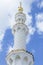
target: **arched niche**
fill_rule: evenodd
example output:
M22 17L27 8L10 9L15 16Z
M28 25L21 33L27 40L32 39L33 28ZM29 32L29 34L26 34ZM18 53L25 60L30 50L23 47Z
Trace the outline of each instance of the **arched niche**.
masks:
M28 65L28 57L26 55L23 59L23 65Z
M9 64L12 65L13 61L11 57L9 60Z
M15 60L15 65L21 65L21 59L19 55L16 55Z

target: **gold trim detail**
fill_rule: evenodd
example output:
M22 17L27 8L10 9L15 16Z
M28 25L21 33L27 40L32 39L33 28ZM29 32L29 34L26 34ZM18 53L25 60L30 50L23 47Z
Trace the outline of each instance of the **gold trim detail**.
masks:
M20 6L18 7L18 11L21 12L23 11L22 4L20 1Z
M10 52L9 53L7 56L10 54L18 52L25 51L27 50L21 49L14 50L16 49L13 50Z

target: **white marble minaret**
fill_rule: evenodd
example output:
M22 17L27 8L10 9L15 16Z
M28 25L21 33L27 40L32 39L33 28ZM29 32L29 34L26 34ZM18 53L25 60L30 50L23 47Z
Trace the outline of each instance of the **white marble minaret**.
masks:
M12 50L11 51L7 56L6 58L7 62L8 65L33 65L34 61L34 57L33 57L32 53L31 53L27 51L26 50L26 40L28 33L28 28L25 23L26 19L26 15L23 13L23 9L21 5L21 2L20 5L18 8L18 13L16 13L15 18L15 22L17 23L13 25L12 31L15 38L14 39L14 49Z

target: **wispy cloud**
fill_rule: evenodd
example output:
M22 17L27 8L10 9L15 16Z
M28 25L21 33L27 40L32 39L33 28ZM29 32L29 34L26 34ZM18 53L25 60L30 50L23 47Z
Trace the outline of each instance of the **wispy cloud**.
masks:
M2 50L2 45L0 40L0 53Z
M28 26L32 25L32 17L33 16L26 14L26 20L25 24Z
M36 29L34 27L30 26L29 27L29 34L32 35L33 35Z
M26 42L28 44L30 42L31 38L32 34L33 36L36 30L34 27L30 26L28 27L29 29L29 31Z
M42 1L38 3L38 7L41 8L43 8L43 1Z
M36 15L36 24L37 30L39 34L43 33L43 13L40 13Z
M4 32L1 32L0 30L0 40L1 42L4 36Z
M2 45L4 44L1 43L3 39L4 35L4 32L0 32L0 51L2 51Z

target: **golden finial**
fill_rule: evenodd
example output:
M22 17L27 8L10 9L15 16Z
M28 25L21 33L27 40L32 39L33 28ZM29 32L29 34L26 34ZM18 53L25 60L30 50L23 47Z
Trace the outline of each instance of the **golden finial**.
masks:
M22 4L20 1L20 6L18 7L18 11L21 12L23 11Z

